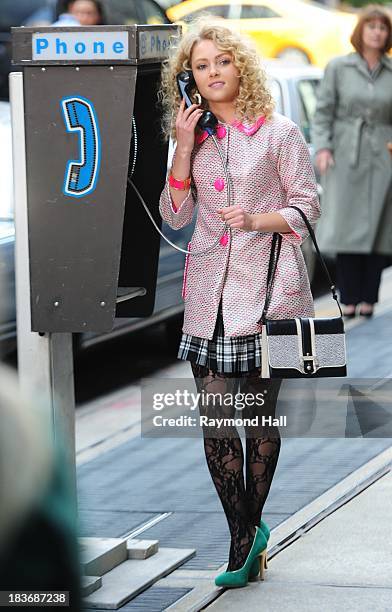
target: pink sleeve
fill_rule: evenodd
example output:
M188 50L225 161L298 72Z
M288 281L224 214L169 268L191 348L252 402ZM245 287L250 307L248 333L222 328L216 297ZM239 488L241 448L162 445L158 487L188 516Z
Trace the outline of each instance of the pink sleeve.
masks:
M165 185L160 197L159 204L159 209L162 219L173 229L180 229L188 224L192 221L195 208L195 204L191 189L189 190L187 195L179 208L176 207L172 199L168 179L166 179Z
M293 204L305 213L310 223L314 224L320 216L321 212L317 189L317 183L307 145L297 125L293 124L287 136L282 144L278 160L278 170L281 182L287 194L287 205L276 211L282 215L290 227L292 232L281 234L285 239L300 245L308 235L308 230L299 212L292 208Z
M192 221L196 204L195 199L192 193L192 189L189 189L185 198L178 209L172 199L168 177L166 179L165 185L161 193L159 203L159 210L162 218L171 228L176 230L188 225ZM175 153L174 151L173 162L175 158Z

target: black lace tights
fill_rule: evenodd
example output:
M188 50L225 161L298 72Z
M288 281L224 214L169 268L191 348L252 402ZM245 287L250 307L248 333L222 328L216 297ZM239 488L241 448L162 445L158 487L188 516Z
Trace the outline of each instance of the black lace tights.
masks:
M208 468L220 499L227 519L231 537L228 571L232 571L241 567L244 563L251 547L255 531L255 526L259 525L264 504L268 495L278 459L281 443L280 433L278 427L264 425L261 420L261 415L274 417L276 403L281 381L276 379L261 379L259 368L244 374L224 374L211 371L206 367L191 363L197 389L201 396L199 403L199 414L215 420L203 425L203 439ZM246 485L243 472L244 460L243 446L236 427L230 424L218 426L217 418L253 418L258 417L258 423L245 426L246 446ZM246 393L248 405L239 410L239 401L244 398ZM239 382L241 390L239 394L238 389Z

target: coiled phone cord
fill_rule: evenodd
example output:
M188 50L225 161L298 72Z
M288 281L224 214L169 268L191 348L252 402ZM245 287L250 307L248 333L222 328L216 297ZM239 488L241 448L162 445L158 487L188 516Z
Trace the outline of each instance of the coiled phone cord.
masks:
M156 223L142 196L136 186L131 179L133 175L136 163L137 155L137 131L135 119L132 116L132 127L133 133L134 151L130 175L128 177L127 181L133 188L146 211L153 225L158 232L167 243L177 250L185 254L190 254L193 256L200 256L213 250L217 245L228 230L231 238L231 228L225 221L223 234L218 238L214 244L206 249L199 251L191 251L182 248L170 241L162 232ZM222 151L214 134L211 134L211 136L220 156L226 180L227 190L227 206L230 206L232 196L231 181L227 169L227 165L223 155Z

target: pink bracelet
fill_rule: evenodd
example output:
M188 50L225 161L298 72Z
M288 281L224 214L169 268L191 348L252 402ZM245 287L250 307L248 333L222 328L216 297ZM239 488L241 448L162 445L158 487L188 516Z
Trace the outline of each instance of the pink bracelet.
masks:
M174 176L170 172L169 179L169 185L175 189L178 190L184 191L190 188L191 179L189 178L182 180L181 181L174 178Z

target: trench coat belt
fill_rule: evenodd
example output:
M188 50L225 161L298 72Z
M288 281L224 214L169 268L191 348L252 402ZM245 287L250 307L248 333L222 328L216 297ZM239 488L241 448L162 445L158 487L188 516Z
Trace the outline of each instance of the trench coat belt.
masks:
M362 135L362 131L365 126L368 126L372 128L378 125L388 125L388 123L371 120L370 122L366 117L358 116L350 119L354 127L354 135L349 163L352 168L358 165L358 161L360 148L360 144ZM379 155L380 151L380 146L377 142L376 135L372 133L371 139L371 143L372 151L373 155Z

